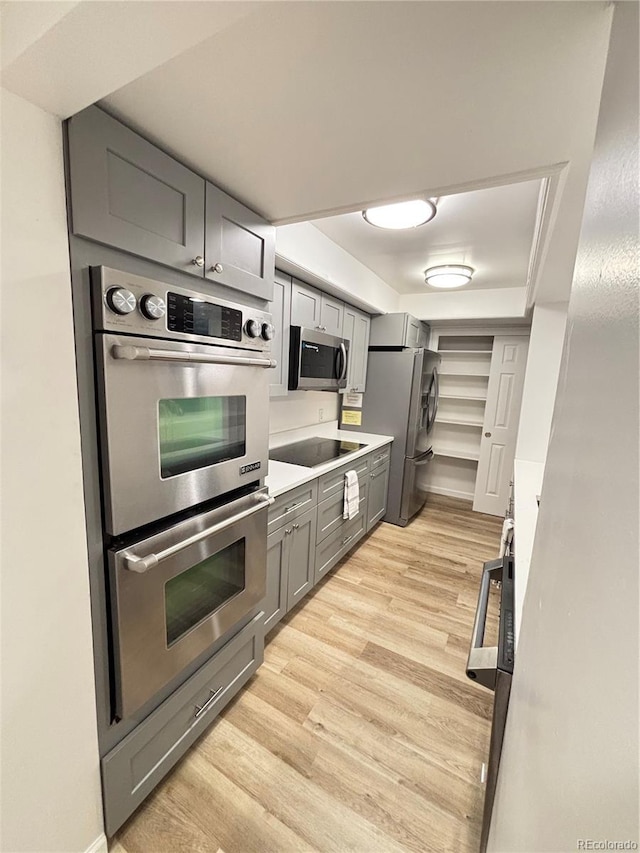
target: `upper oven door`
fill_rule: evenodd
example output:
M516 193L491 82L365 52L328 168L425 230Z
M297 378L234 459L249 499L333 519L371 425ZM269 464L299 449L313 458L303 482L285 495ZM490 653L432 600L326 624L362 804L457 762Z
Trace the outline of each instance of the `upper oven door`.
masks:
M290 367L289 390L336 390L346 387L346 379L348 368L349 341L320 332L293 325L290 330Z
M268 461L268 368L276 363L261 353L252 354L228 348L105 334L97 336L100 390L102 453L106 531L115 536L216 497L266 476Z
M190 519L126 548L109 552L116 681L116 714L121 717L129 716L213 647L214 643L251 615L265 594L268 494L263 489Z

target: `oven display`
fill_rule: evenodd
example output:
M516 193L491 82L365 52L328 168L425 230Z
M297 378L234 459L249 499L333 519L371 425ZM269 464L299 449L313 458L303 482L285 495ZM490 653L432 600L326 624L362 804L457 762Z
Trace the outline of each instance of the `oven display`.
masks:
M169 331L205 336L234 341L242 341L242 312L210 302L195 300L173 292L167 292L167 327Z

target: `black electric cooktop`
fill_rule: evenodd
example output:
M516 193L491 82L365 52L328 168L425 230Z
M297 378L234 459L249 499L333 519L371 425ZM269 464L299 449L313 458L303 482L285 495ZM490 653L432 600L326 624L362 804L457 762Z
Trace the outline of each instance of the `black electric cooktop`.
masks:
M282 446L269 451L269 458L273 460L311 468L349 454L366 446L361 443L320 438L313 438Z

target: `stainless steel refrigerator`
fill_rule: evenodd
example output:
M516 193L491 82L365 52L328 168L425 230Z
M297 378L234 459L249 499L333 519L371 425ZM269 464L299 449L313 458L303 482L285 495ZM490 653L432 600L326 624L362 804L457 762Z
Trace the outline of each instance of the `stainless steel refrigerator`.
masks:
M441 358L437 353L421 348L369 349L366 389L363 400L362 423L356 430L393 436L391 455L387 512L383 520L403 527L424 505L427 495L425 487L429 476L429 466L433 457L432 435L438 404L438 366Z

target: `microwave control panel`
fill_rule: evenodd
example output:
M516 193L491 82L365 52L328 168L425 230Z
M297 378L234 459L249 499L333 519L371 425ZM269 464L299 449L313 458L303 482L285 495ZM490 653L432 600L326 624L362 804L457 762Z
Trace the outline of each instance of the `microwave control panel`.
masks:
M271 315L261 310L222 300L208 293L189 290L105 267L93 267L91 271L95 331L117 332L222 345L268 351L275 332Z

